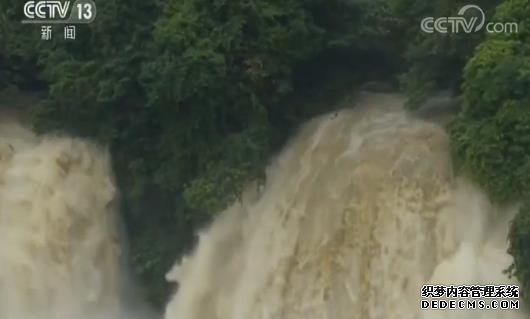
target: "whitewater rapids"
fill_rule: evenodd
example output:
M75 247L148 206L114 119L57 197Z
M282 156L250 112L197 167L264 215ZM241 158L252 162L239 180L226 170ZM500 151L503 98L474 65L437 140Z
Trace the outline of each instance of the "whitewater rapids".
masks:
M117 191L114 185L108 153L89 142L70 138L38 137L19 125L0 122L0 319L100 319L123 318L122 281L121 253L115 201Z
M526 317L518 311L475 310L471 311L420 311L420 291L423 284L517 284L502 273L512 262L507 250L507 232L515 207L502 209L492 206L480 190L465 180L455 178L449 156L448 138L441 127L406 114L402 109L402 101L394 95L365 95L355 108L320 117L307 124L268 168L266 185L257 192L254 186L249 187L242 199L224 212L206 229L199 234L199 243L194 253L178 262L167 275L167 279L178 283L178 291L167 306L165 319L461 319L516 319Z

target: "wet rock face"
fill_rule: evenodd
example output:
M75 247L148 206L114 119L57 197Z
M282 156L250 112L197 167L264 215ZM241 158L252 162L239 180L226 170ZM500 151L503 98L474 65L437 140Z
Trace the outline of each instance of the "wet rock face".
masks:
M377 93L391 93L397 91L397 88L390 83L389 82L377 81L372 81L364 83L361 87L360 86L361 91Z
M461 109L461 99L455 96L450 92L442 92L429 99L416 110L412 113L414 117L438 123L443 125L448 123L452 118L458 114Z

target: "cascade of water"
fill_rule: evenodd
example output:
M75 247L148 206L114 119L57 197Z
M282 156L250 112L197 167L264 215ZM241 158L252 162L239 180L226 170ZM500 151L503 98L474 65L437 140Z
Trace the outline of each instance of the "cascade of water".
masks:
M420 291L423 284L513 284L502 272L510 263L510 256L506 254L506 234L511 211L498 211L477 188L465 181L454 178L449 156L447 137L443 129L434 124L412 118L402 111L400 99L392 95L371 95L364 98L358 107L318 118L305 126L268 169L266 185L258 197L250 189L243 202L235 204L220 215L212 225L201 233L197 250L174 266L167 278L179 283L179 290L167 307L165 319L352 319L511 318L524 318L518 311L420 311Z

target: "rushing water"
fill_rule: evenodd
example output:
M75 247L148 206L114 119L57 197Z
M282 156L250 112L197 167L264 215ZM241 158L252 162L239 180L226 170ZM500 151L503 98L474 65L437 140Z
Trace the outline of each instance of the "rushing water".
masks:
M266 186L256 195L251 186L243 200L222 213L210 227L202 232L196 251L177 264L167 277L179 283L180 288L167 307L165 319L417 319L524 318L520 313L505 311L420 311L420 289L423 284L503 284L513 283L501 273L510 263L510 256L506 254L506 234L512 211L495 209L477 188L463 180L455 179L449 159L448 139L443 129L434 124L411 118L401 110L401 101L393 95L365 96L356 108L321 117L307 124L268 168Z
M516 311L420 311L420 289L423 284L513 284L502 272L512 262L507 252L506 234L513 209L494 208L479 189L464 180L455 179L450 162L447 136L439 126L412 118L403 112L399 98L391 95L364 96L356 108L323 116L308 123L268 167L266 184L259 189L250 185L242 200L220 214L210 227L202 232L196 251L178 263L167 275L169 280L178 282L180 288L167 306L165 319L495 319L518 319L525 317ZM117 191L114 185L107 152L90 143L78 139L50 137L41 138L15 124L0 124L0 319L112 319L153 318L139 313L123 296L124 271L115 205Z
M39 138L16 124L0 124L0 319L99 319L122 318L125 314L121 291L124 284L120 263L121 252L115 207L116 188L113 183L108 154L94 145L80 140L64 138Z

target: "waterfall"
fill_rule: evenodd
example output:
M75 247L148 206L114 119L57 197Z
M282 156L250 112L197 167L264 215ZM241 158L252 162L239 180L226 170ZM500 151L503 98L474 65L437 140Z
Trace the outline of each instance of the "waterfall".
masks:
M115 200L117 191L113 181L108 153L91 143L77 139L53 137L38 137L17 124L1 123L0 128L0 319L98 319L121 318L123 314L123 304L120 291L123 284L120 239L118 229Z
M496 208L479 189L464 179L455 177L450 161L448 137L441 127L406 114L400 98L393 95L363 95L356 107L323 116L306 124L268 168L266 184L258 193L251 185L241 200L220 214L216 220L199 234L199 244L194 252L177 263L167 275L168 280L178 283L179 289L168 305L165 319L391 319L524 318L521 313L511 310L420 310L421 287L426 284L447 285L472 285L517 284L502 273L512 262L507 250L507 229L516 208Z
M193 253L180 259L167 275L168 280L178 283L178 289L167 305L164 319L523 319L525 315L516 310L421 310L421 289L423 285L513 285L518 283L502 273L513 261L507 253L507 230L518 207L499 207L492 204L480 189L464 178L455 177L450 159L448 137L441 126L406 114L399 96L387 94L363 95L355 107L325 115L308 122L268 166L265 186L249 185L241 199L216 217L212 224L200 232L198 244ZM127 276L123 262L123 238L120 234L116 191L108 151L86 140L53 136L38 136L11 121L0 123L0 319L112 319L155 318L138 312L122 293Z

